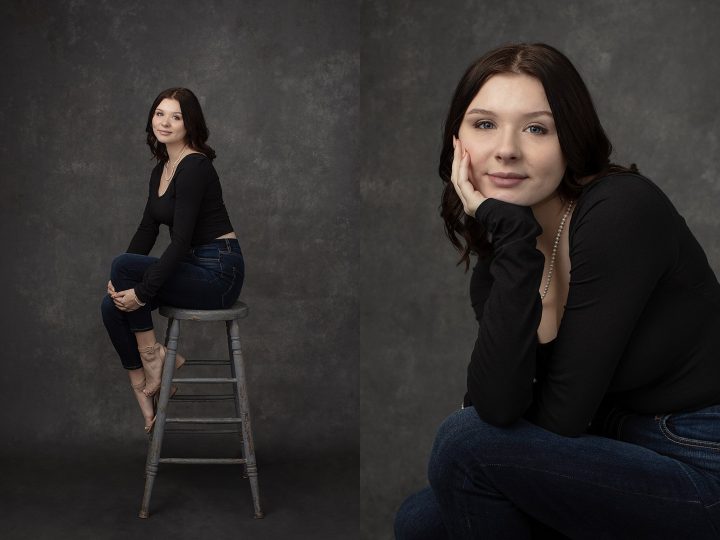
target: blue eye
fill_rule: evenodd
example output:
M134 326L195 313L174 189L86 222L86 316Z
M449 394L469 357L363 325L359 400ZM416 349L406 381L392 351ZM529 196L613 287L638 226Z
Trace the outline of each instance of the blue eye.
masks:
M482 120L474 123L474 127L478 129L490 129L488 128L483 126L487 124L492 125L493 125L492 122L488 121Z
M537 131L532 132L530 133L537 134L544 134L548 132L548 130L547 129L542 127L543 126L536 125L532 125L527 128L529 129L535 128L540 131Z

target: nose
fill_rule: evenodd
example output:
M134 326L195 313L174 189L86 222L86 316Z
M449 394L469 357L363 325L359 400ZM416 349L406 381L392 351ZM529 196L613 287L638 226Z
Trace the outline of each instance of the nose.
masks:
M495 152L496 159L500 161L517 160L521 155L520 146L517 139L517 134L511 130L508 129L503 131L501 130L497 140L497 146Z

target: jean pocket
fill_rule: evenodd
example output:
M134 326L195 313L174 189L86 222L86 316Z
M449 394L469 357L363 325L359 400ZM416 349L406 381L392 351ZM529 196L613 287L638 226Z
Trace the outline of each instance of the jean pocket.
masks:
M708 449L720 452L720 405L717 405L691 412L667 414L659 417L659 426L664 436L672 442L688 447Z

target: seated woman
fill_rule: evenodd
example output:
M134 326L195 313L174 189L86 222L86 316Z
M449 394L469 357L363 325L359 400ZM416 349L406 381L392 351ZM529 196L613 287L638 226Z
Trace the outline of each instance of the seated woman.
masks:
M160 93L151 105L146 128L148 146L158 162L151 172L148 197L141 222L125 254L116 257L112 264L107 291L102 303L102 316L110 338L126 370L145 421L145 432L150 434L155 420L154 396L159 389L166 348L157 341L150 312L162 304L194 309L217 309L231 307L239 296L244 278L244 262L240 246L224 205L219 178L212 164L216 152L207 145L208 131L199 102L190 89L170 88ZM156 241L160 223L170 227L171 241L160 258L147 256ZM185 359L177 354L176 367L180 367Z
M525 539L529 538L620 539L720 539L720 286L699 244L664 192L635 168L610 164L611 148L582 79L565 55L545 44L513 44L490 51L469 67L456 88L446 121L439 171L443 181L442 214L448 234L468 269L471 253L479 256L471 277L470 296L479 326L468 369L465 407L449 416L439 428L429 461L429 487L405 500L395 519L397 539Z

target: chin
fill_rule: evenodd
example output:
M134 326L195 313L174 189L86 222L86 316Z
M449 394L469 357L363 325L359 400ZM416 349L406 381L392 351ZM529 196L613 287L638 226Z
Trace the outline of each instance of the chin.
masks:
M495 187L491 187L482 193L486 196L485 197L519 205L529 206L531 201L527 200L530 199L524 194L508 189L500 189Z

